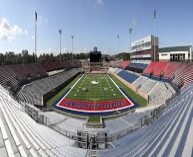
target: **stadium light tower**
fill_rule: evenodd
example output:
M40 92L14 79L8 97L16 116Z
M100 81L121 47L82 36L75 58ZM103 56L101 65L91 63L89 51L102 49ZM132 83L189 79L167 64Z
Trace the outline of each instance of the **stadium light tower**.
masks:
M35 58L34 59L36 64L36 60L37 50L37 12L35 12L35 57L34 55Z
M73 35L71 36L72 42L72 51L71 60L73 60L73 42L74 36Z
M155 49L156 44L155 46L156 42L155 44L156 41L155 39L156 31L156 27L155 29L156 25L156 10L154 10L154 16L153 14L154 17L154 21L153 19L154 23L154 61L156 61L156 55L155 51L156 47Z
M117 36L117 51L119 54L119 40L120 36L118 34Z
M131 52L131 42L132 38L131 37L133 29L131 28L129 28L130 38L130 54Z
M62 29L59 29L60 42L60 63L61 61L61 39Z

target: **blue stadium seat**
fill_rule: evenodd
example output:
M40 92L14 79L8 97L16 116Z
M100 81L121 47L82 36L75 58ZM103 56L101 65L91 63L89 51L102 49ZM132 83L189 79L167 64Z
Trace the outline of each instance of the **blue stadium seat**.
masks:
M128 71L123 70L117 74L119 75L119 76L125 80L130 83L132 83L140 76L138 76L133 73L129 73Z
M139 63L131 63L130 62L129 67L133 68L140 69L144 70L148 65L149 64Z

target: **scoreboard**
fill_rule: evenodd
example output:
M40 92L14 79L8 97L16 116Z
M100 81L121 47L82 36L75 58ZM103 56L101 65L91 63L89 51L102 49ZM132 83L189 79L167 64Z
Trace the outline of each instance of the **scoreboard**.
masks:
M97 51L97 47L94 47L94 51L90 51L90 62L96 62L94 63L101 62L101 51Z

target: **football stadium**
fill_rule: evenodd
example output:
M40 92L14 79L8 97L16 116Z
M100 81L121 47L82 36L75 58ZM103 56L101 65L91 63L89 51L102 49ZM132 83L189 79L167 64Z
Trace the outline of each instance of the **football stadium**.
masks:
M107 53L101 45L97 47L94 44L90 49L85 52L74 51L74 35L70 36L71 41L66 43L67 46L70 42L71 50L68 52L64 52L61 47L62 41L62 29L59 29L59 54L46 52L38 54L37 45L43 43L38 41L43 39L38 39L40 33L45 31L41 28L49 22L35 10L34 22L35 27L32 47L34 46L33 54L29 54L27 50L22 50L22 53L15 53L10 51L5 53L0 53L0 157L108 157L189 157L193 157L193 52L192 45L188 43L171 46L163 46L164 36L159 34L160 26L156 31L157 10L153 8L153 12L150 10L154 31L148 35L142 35L144 30L138 30L140 35L133 39L130 37L135 29L134 23L129 29L130 41L126 41L128 48L123 52L119 50L119 44L120 36L117 34L117 49L115 53ZM7 19L3 18L0 24L0 36L3 44L0 47L4 51L4 39L12 49L12 41L16 36L18 29L22 38L26 33L16 25L12 26ZM104 9L108 4L107 1L95 1L94 10ZM70 5L71 1L62 3ZM9 33L13 29L14 33ZM51 46L46 43L46 47ZM114 44L112 49L116 49ZM190 6L188 2L186 7ZM57 9L62 6L56 6ZM20 8L21 6L14 6Z

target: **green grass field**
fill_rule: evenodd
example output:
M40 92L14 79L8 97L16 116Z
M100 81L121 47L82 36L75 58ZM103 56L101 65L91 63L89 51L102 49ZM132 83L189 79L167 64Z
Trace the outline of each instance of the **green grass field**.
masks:
M108 77L107 74L91 74L88 79L88 75L84 75L82 79L80 81L75 87L69 94L66 98L70 98L82 100L88 99L86 100L95 100L93 101L102 100L111 100L116 99L123 98L123 96L118 90L113 83ZM144 99L144 98L137 94L132 90L122 83L122 82L112 75L110 75L111 77L118 86L124 89L127 94L140 106L138 107L143 107L147 105L147 100ZM52 106L67 90L75 84L80 77L82 75L79 75L69 84L47 102L47 108L52 107ZM95 85L91 84L91 80L95 80L98 81L99 79L99 83ZM85 87L91 91L83 92L81 89ZM103 95L104 93L105 95L105 96ZM79 90L78 92L76 91ZM112 95L115 94L117 95ZM111 85L111 89L110 87Z
M99 123L100 121L100 116L89 116L88 122L91 123Z
M147 100L142 97L134 92L134 91L127 87L127 86L114 76L112 75L110 75L112 79L116 82L117 85L123 89L124 89L125 92L140 106L138 107L145 107L147 104Z
M57 94L49 100L48 100L46 104L48 108L52 107L53 104L66 92L69 88L73 86L75 82L79 79L80 75L78 76L64 88Z
M98 102L97 101L113 100L125 98L124 97L122 94L110 79L108 75L106 74L85 74L74 87L67 96L66 98L72 99L75 100L86 100Z

